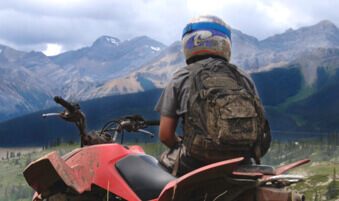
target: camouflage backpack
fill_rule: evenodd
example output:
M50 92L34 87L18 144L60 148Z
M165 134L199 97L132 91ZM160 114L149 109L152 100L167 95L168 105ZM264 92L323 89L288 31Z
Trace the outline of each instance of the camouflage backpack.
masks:
M214 162L239 157L254 157L259 163L259 158L265 154L269 147L270 141L269 127L264 115L264 111L259 99L254 92L254 87L245 82L245 77L238 72L237 67L222 60L217 59L207 63L198 62L185 67L189 72L190 85L187 109L188 109L183 121L184 137L183 143L185 144L187 152L193 157L206 162Z

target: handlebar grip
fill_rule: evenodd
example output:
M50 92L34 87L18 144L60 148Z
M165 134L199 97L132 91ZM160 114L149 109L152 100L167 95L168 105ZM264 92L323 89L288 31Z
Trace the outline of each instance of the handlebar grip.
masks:
M70 112L74 112L76 109L76 107L62 98L63 97L57 96L54 97L55 102L63 106L69 110Z
M148 120L146 121L145 121L147 125L152 126L156 126L160 125L160 120Z

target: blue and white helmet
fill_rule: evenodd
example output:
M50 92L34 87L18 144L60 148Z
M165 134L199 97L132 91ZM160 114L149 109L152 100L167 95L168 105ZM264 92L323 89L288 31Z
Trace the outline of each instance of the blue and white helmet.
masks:
M207 56L215 57L219 57L224 59L230 62L231 52L231 34L230 27L221 19L215 16L209 15L204 15L202 16L196 17L191 20L184 29L182 37L185 57L188 64L193 62L198 57L209 57Z

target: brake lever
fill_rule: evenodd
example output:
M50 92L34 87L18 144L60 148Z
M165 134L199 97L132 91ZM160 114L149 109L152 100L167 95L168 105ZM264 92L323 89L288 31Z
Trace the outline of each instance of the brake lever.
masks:
M77 110L73 112L71 112L67 109L64 111L59 113L59 116L66 121L73 122L77 121L78 120L78 116L77 115L79 110Z
M60 116L60 113L46 113L48 114L43 114L42 117L45 118L51 116Z
M44 118L52 116L58 116L64 120L67 121L71 122L75 122L74 116L76 115L76 112L70 113L67 108L65 111L58 113L51 113L43 114L42 117Z
M140 129L138 129L137 132L141 132L149 135L153 138L154 136L154 134L146 130Z

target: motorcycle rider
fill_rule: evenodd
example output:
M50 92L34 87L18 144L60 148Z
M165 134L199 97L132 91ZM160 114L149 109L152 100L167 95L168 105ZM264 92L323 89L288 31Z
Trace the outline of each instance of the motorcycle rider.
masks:
M173 175L181 175L208 164L237 157L255 158L258 163L260 158L265 154L270 144L270 137L268 123L265 119L263 110L254 84L250 76L240 69L229 63L231 55L231 31L229 26L220 18L210 15L204 15L192 19L185 28L182 36L185 58L188 65L175 73L169 83L165 88L155 108L161 115L159 134L160 141L170 149L164 152L160 159L160 163L172 171ZM180 117L183 117L183 139L177 135L176 131ZM217 110L211 108L215 106Z

